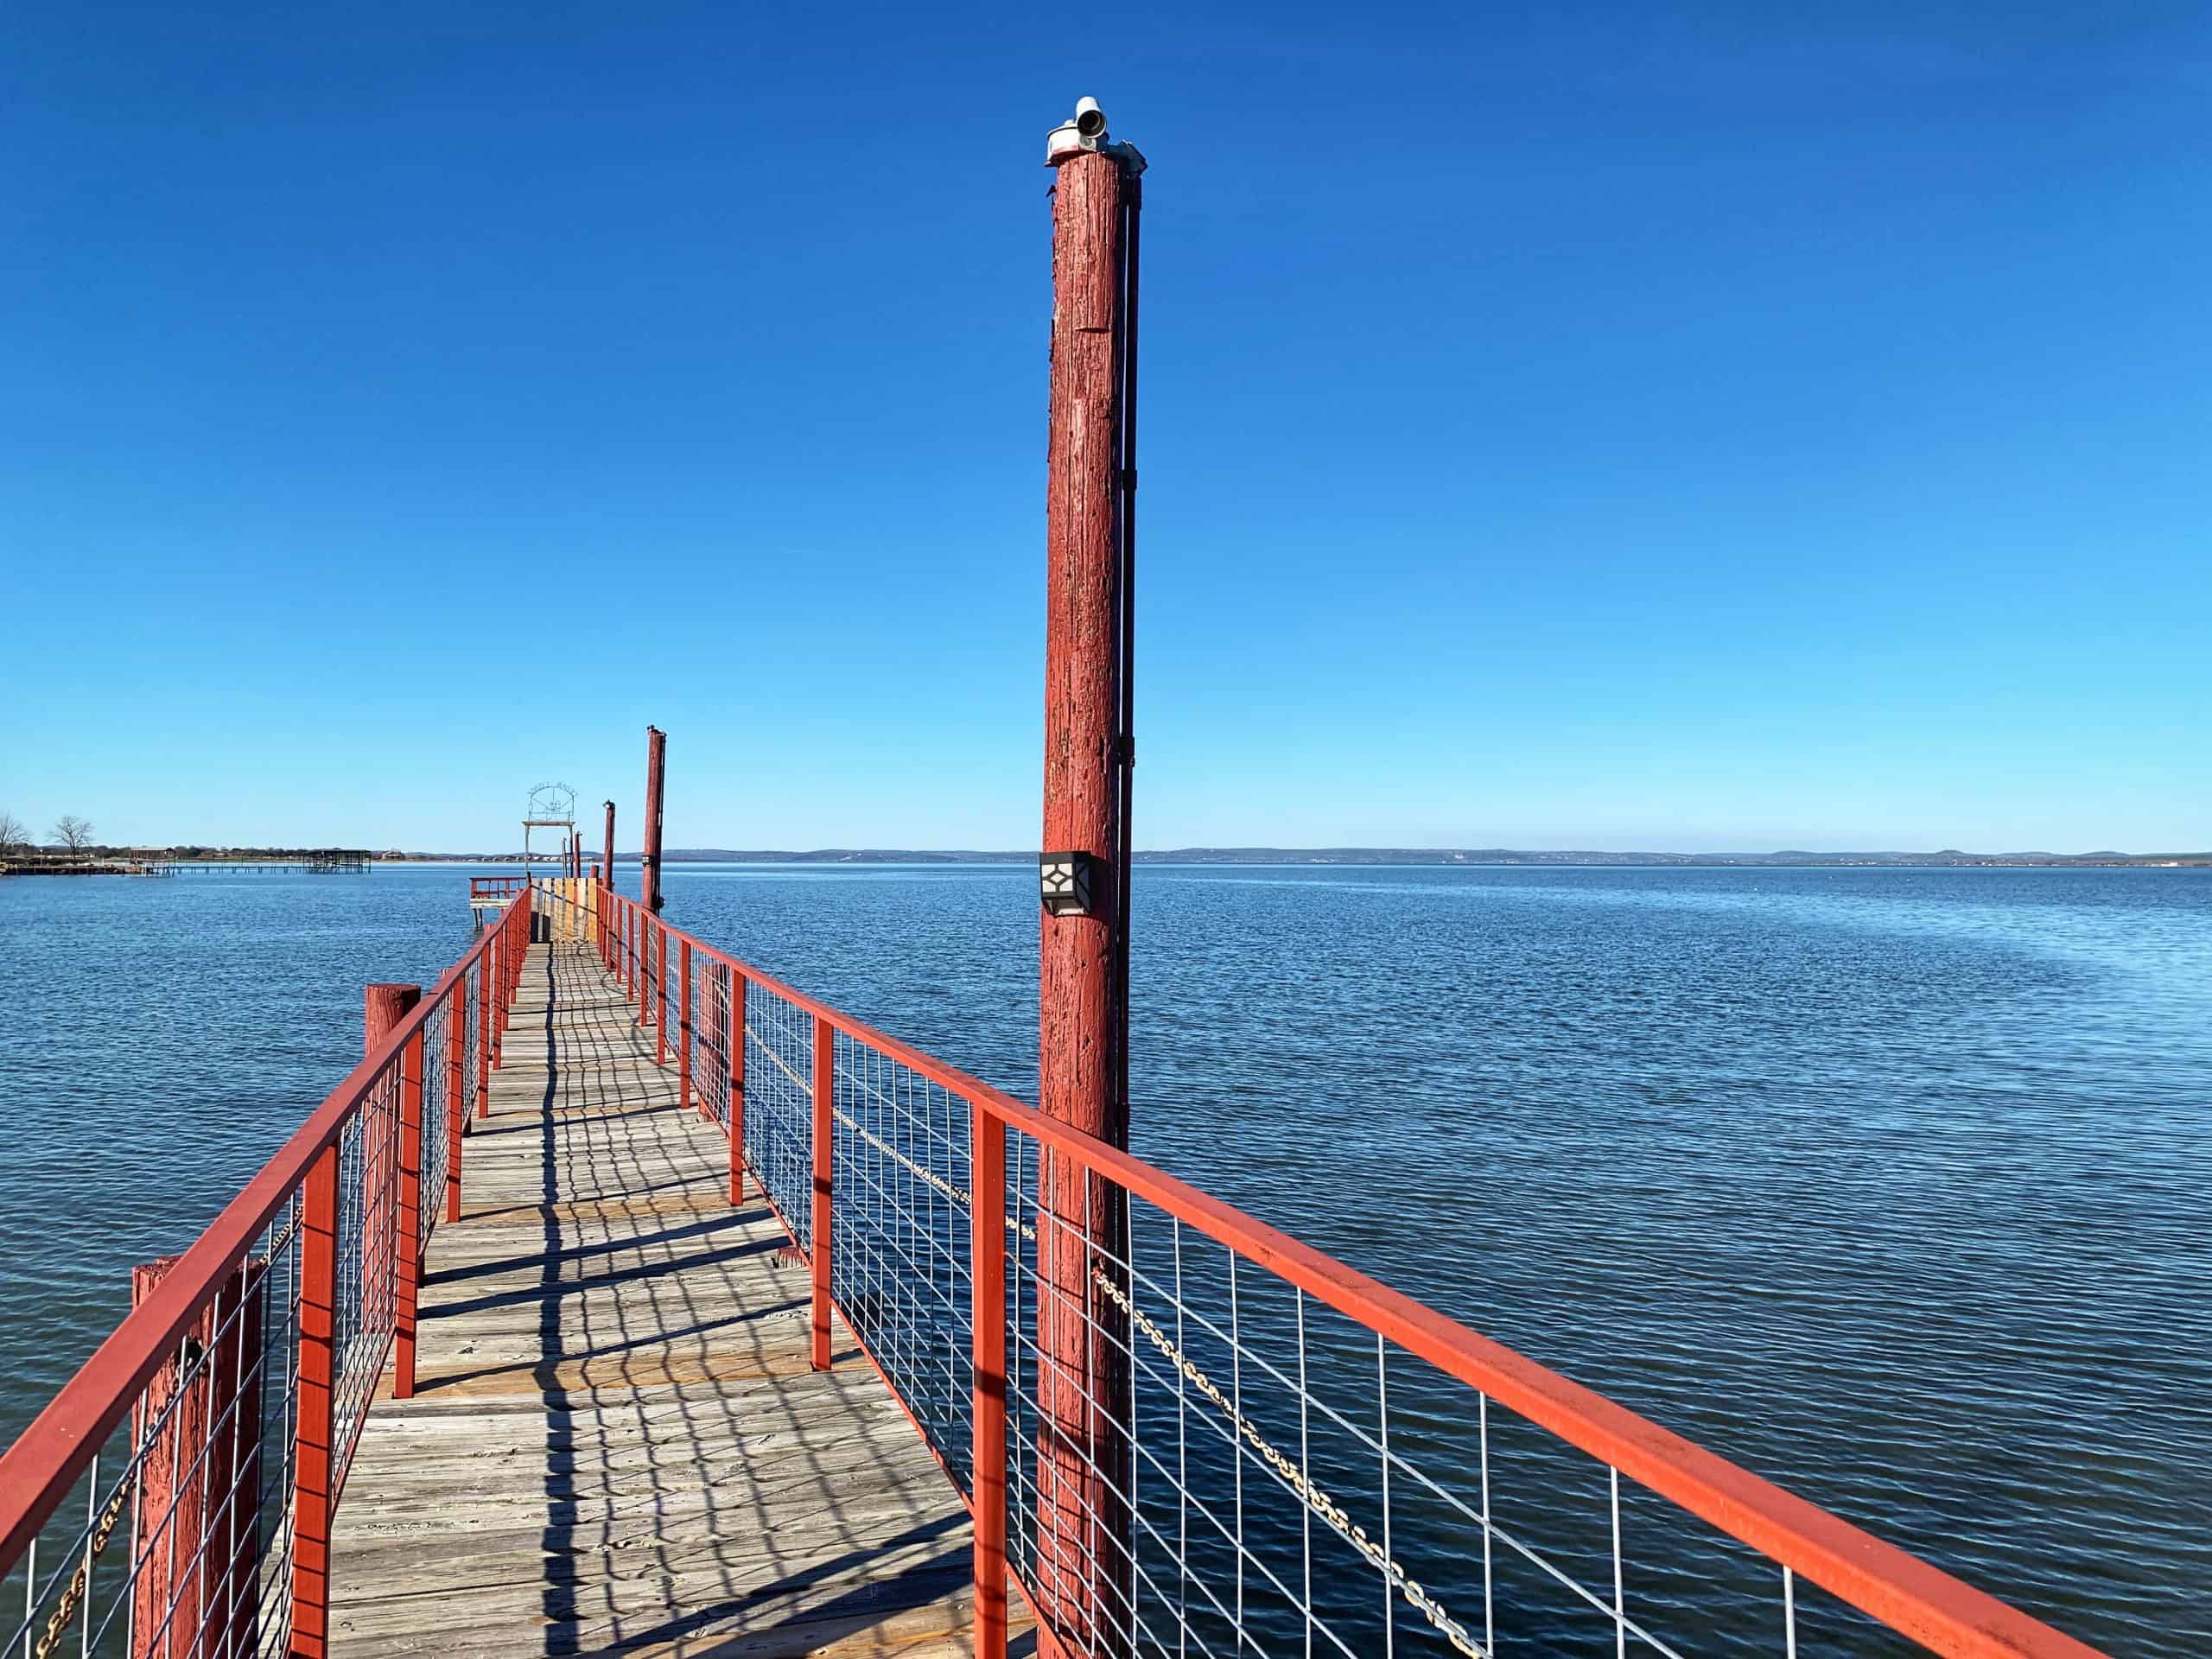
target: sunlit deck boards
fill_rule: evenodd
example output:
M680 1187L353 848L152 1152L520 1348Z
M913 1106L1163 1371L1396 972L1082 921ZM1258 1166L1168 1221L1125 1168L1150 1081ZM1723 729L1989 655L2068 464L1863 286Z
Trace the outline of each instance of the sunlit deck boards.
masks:
M726 1143L716 1128L678 1109L675 1072L654 1065L649 1040L586 947L533 947L490 1107L465 1146L463 1219L435 1232L423 1289L416 1398L378 1401L368 1419L334 1523L332 1624L335 1652L350 1659L381 1655L950 1655L969 1651L969 1533L964 1510L899 1408L840 1325L832 1371L808 1367L807 1269L779 1254L787 1238L757 1194L735 1212L726 1198Z

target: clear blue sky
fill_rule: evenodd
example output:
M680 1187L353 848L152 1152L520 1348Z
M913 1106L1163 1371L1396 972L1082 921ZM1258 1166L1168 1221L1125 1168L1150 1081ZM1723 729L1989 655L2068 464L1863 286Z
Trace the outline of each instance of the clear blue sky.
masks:
M2191 6L1007 8L122 6L32 3L10 9L0 122L0 803L39 829L74 810L112 837L505 845L528 785L558 777L636 817L648 720L671 732L671 844L1032 846L1039 772L1048 128L1087 92L1147 154L1139 843L2167 849L2212 846L2205 714L2212 685L2212 10Z

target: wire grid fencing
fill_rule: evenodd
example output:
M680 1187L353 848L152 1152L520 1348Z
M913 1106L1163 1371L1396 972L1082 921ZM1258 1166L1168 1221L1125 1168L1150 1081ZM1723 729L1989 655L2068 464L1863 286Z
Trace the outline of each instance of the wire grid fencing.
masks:
M1009 1559L1046 1617L1093 1652L1195 1655L1660 1654L1904 1654L1920 1650L1751 1550L1181 1220L1019 1139L1008 1166Z
M331 1487L334 1497L342 1488L346 1468L383 1366L396 1324L399 1225L399 1067L386 1067L359 1109L350 1116L340 1134L340 1152Z
M731 1084L736 1046L733 1043L732 996L735 976L728 966L701 952L693 952L691 1075L694 1091L702 1109L728 1134L731 1124Z
M813 1109L815 1027L811 1014L754 980L746 987L745 1160L803 1251L812 1250Z
M831 1296L853 1332L889 1380L961 1491L972 1491L973 1342L968 1102L863 1040L836 1030L832 1069Z
M443 1195L451 1159L452 1106L457 1098L459 1081L454 1075L450 1046L457 1017L466 1026L462 999L457 996L437 1001L423 1027L422 1054L422 1111L419 1148L420 1200L417 1205L416 1249L423 1249L443 1212Z
M1008 1560L1041 1614L1084 1652L1168 1655L1604 1653L1776 1653L1906 1654L1921 1649L1592 1458L1197 1229L1018 1135L1006 1164ZM841 1029L833 1039L833 1298L963 1492L973 1493L970 1161L966 1100ZM796 1147L786 1179L770 1181L788 1216L806 1192ZM804 1105L803 1071L783 1071L792 1112Z
M48 1659L61 1655L204 1656L214 1659L285 1652L289 1646L290 1529L296 1405L301 1205L296 1194L230 1270L161 1367L137 1392L120 1421L35 1539L0 1579L0 1655Z
M307 1216L302 1173L249 1248L219 1272L197 1313L156 1370L112 1407L118 1421L20 1554L0 1565L0 1659L54 1659L63 1654L220 1659L289 1653L291 1644L294 1522L300 1424L302 1273ZM338 1128L330 1497L334 1505L359 1428L391 1351L403 1234L398 1201L400 1058L397 1054ZM480 1056L483 998L499 988L480 953L424 1022L422 1236L442 1213L449 1100L456 1085L465 1109ZM173 1257L134 1274L134 1292L143 1297L181 1259ZM451 1020L462 1020L461 1066L453 1077Z

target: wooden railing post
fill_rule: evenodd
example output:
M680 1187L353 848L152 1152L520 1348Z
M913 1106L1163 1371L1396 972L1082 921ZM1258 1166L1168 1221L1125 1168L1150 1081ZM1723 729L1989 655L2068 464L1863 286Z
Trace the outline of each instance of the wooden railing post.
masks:
M397 1229L392 1241L394 1283L394 1399L411 1399L415 1388L417 1305L422 1265L422 1198L421 1186L425 1053L425 1032L419 1027L402 1050L398 1125Z
M744 1198L745 1085L747 1038L746 979L733 965L730 974L728 1051L729 1116L728 1183L731 1205L741 1205Z
M500 1038L506 1033L506 1023L500 1016L500 1010L506 1003L506 940L513 937L513 925L505 916L501 916L500 929L491 942L491 978L485 980L485 1021L491 1035L491 1068L500 1069Z
M492 1007L494 996L495 969L493 952L488 950L479 960L477 976L477 1006L474 1016L478 1025L478 1074L476 1088L476 1116L480 1119L488 1116L488 1087L492 1060Z
M975 1650L977 1659L1006 1659L1007 1640L1007 1479L1005 1249L1005 1127L978 1102L971 1102L971 1214Z
M296 1441L294 1450L295 1498L290 1654L293 1659L326 1659L327 1646L329 1541L334 1459L334 1399L340 1168L340 1149L335 1142L320 1155L302 1186Z
M816 1016L813 1068L811 1243L811 1365L817 1370L829 1370L831 1363L831 1297L833 1144L834 1030L827 1016Z
M448 1150L444 1220L459 1221L461 1211L462 1150L466 1122L465 1105L466 1040L467 1012L465 973L454 980L447 1010L448 1034L446 1106Z
M680 944L678 973L680 987L677 1044L679 1078L679 1099L681 1107L688 1109L692 1103L692 950L688 937Z

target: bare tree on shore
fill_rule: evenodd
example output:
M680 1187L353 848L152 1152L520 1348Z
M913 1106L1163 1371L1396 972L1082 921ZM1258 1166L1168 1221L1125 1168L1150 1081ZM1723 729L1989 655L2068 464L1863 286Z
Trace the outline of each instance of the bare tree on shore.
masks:
M0 810L0 858L4 858L19 848L28 849L30 838L27 826L11 813Z
M81 855L93 842L94 827L89 820L73 815L64 815L56 823L50 832L51 840L73 855Z

